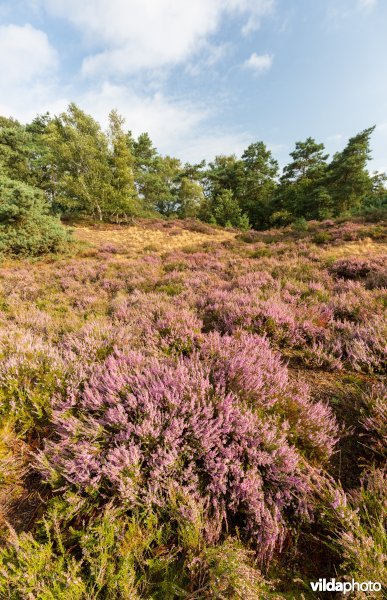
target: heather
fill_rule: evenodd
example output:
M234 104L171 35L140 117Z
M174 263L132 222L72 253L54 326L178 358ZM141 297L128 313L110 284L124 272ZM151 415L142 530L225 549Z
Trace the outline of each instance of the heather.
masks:
M383 580L385 553L385 376L386 356L385 283L385 224L358 217L355 221L335 220L259 232L235 232L183 221L140 221L133 226L75 227L71 253L30 261L10 258L0 264L0 538L0 595L11 598L278 598L312 598L309 582L325 577Z

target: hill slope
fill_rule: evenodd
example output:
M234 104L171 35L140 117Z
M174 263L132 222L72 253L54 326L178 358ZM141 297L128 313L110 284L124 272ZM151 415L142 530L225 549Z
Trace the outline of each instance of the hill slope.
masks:
M7 261L0 268L0 408L2 436L0 447L0 529L5 548L0 553L0 591L4 597L107 598L310 598L309 581L332 576L378 581L383 579L385 453L385 346L386 230L383 223L349 222L309 223L307 231L281 230L241 233L178 221L145 223L129 227L74 227L77 243L71 256L46 258L37 262Z

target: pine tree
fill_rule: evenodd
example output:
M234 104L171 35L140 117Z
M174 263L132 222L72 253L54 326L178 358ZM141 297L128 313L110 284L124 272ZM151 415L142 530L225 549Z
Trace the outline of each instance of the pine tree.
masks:
M234 198L239 198L239 194L241 185L241 181L243 177L243 166L241 161L234 155L220 155L215 157L215 160L209 164L204 177L204 188L207 196L215 197L225 191L232 191Z
M295 218L303 217L309 219L315 219L324 218L330 215L332 202L329 192L326 186L326 177L328 166L327 162L328 156L324 150L324 145L318 143L309 136L304 142L300 141L296 142L295 150L289 154L294 160L284 168L277 194L278 203L280 208L286 211Z
M348 143L342 152L336 153L329 167L327 181L328 188L333 200L334 215L338 215L342 213L359 207L367 196L372 192L372 179L366 168L367 163L371 156L370 147L370 137L375 128L374 126L364 130L355 136L349 139Z
M243 173L239 187L239 203L242 209L248 216L249 220L254 228L262 228L268 225L271 208L271 204L276 187L276 179L278 172L278 165L277 161L273 159L271 152L262 141L250 145L244 152L242 156Z
M49 206L42 191L23 182L14 180L0 173L0 253L15 255L37 256L38 255L61 250L69 239L66 231L57 219L49 214Z
M249 224L247 215L243 213L236 199L235 199L231 190L223 190L213 198L210 201L206 207L207 213L207 221L216 223L222 226L229 226L240 227L244 229L248 228Z

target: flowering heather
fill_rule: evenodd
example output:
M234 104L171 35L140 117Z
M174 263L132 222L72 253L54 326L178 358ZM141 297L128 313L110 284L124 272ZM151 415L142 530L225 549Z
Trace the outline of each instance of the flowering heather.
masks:
M302 476L297 452L286 440L286 427L277 426L274 419L262 416L239 401L237 393L228 390L224 377L214 381L214 372L196 356L190 359L180 359L176 364L149 359L140 354L133 353L109 357L103 365L95 369L90 379L80 392L74 392L55 415L56 441L48 441L40 460L42 472L61 485L66 480L84 493L99 494L101 498L118 497L132 510L139 505L162 507L167 504L171 489L181 490L204 504L213 533L215 523L218 536L224 528L238 525L254 542L262 560L267 559L285 538L287 515L306 513L305 497L308 487ZM236 375L231 366L231 379Z
M203 358L210 366L212 379L227 390L234 393L255 412L263 417L268 414L277 416L286 423L288 439L311 459L325 460L331 456L337 437L337 426L330 409L320 402L311 402L308 387L303 384L290 382L287 369L280 359L271 349L268 339L254 335L241 333L235 338L213 334L208 336L202 347Z
M15 447L0 450L0 545L0 594L18 598L51 594L68 599L98 596L124 598L270 597L276 593L263 579L256 565L265 565L268 579L274 577L287 597L301 597L307 584L325 574L324 568L347 577L368 577L383 563L382 507L386 439L385 388L380 381L386 370L385 270L383 261L383 226L365 223L311 222L305 230L236 233L231 231L195 234L168 221L150 226L142 239L137 228L88 231L94 248L79 247L71 257L46 258L37 263L10 261L0 266L0 431L11 431ZM16 464L20 446L23 450L23 472L20 476L17 506L3 500L13 496L11 461ZM31 532L10 535L3 522L19 528L25 510L31 510ZM50 591L53 578L59 587ZM179 241L183 229L186 243Z
M368 290L387 288L387 270L384 257L378 257L380 258L368 259L362 259L358 258L354 259L343 259L335 262L330 269L331 273L337 277L350 280L361 281Z

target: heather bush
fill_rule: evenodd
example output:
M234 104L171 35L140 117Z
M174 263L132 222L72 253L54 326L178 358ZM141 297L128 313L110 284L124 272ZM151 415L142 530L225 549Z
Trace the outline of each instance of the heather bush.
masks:
M161 523L153 512L145 516L136 515L128 519L118 510L108 505L103 512L86 525L76 530L70 525L83 502L75 496L69 496L64 500L56 500L39 526L37 535L27 534L16 535L12 530L6 546L0 552L0 591L4 596L22 600L28 597L66 600L100 598L130 599L151 598L162 600L172 600L177 597L196 598L230 598L251 600L264 597L280 600L284 597L273 592L273 584L265 579L257 566L253 551L245 548L239 540L229 537L217 546L204 546L199 523L196 528L198 536L187 533L192 528L182 516L178 516L180 527L174 532L178 537L178 545L171 538L172 530L168 523Z
M52 541L41 544L35 540L31 534L23 534L19 537L12 531L9 543L7 548L0 550L0 592L3 598L12 598L16 600L24 600L28 598L44 598L48 600L82 600L87 597L85 585L80 576L80 566L73 558L69 557L63 552L58 555L54 551Z
M169 355L177 354L188 355L197 347L201 338L202 323L195 314L180 301L173 305L166 294L146 293L137 292L128 297L118 299L111 306L113 322L130 328L130 332L132 336L132 347L145 348L150 352L156 354L160 352Z
M132 352L127 355L110 356L101 367L96 368L87 385L72 394L56 413L54 421L58 440L47 442L44 453L40 455L41 471L56 487L66 482L82 492L102 500L113 496L130 509L140 505L164 509L172 489L180 489L202 503L207 516L207 539L214 542L226 527L238 527L253 541L262 560L267 560L284 539L288 514L306 514L305 497L307 485L299 468L297 452L287 443L284 430L267 417L263 420L252 410L239 404L237 395L226 390L221 381L212 381L210 370L195 357L174 363L157 361Z
M387 331L386 322L384 318L375 315L373 318L361 324L354 324L348 321L335 321L331 330L328 343L328 347L333 348L340 348L340 352L342 359L353 369L357 371L362 371L370 373L375 372L385 372L386 364L386 347Z
M197 582L201 597L211 599L223 599L232 598L236 600L255 600L259 598L266 598L274 600L284 600L285 597L272 591L273 585L266 581L260 572L254 566L252 553L236 540L228 539L219 545L206 548L199 557L195 557L190 566L192 574Z
M341 259L337 261L330 267L330 271L334 276L346 279L358 280L362 280L371 275L380 274L386 277L386 271L385 264L383 259L372 259L351 258L347 259Z
M294 343L299 340L294 314L287 304L276 298L268 300L261 300L244 291L234 290L215 290L199 302L199 312L203 319L204 325L207 331L216 330L222 333L232 333L238 329L242 328L250 332L267 335L278 346Z
M338 321L346 320L358 323L367 322L377 310L377 306L374 298L372 294L364 288L360 282L352 281L347 281L342 285L336 285L334 289L334 293L328 303L328 307L333 311L332 318Z
M235 338L213 334L207 337L202 347L202 354L205 360L209 362L211 370L211 377L228 391L234 393L254 411L264 419L267 415L274 415L282 420L288 429L287 436L290 441L311 460L324 461L331 457L337 438L337 425L329 408L320 402L312 402L309 397L309 389L305 384L290 381L286 366L282 364L280 357L271 350L268 340L261 337L241 333Z
M84 600L98 597L136 600L138 598L134 567L135 557L133 550L136 540L130 542L130 534L135 533L112 510L108 509L83 531L73 534L72 545L77 537L79 538L78 558L74 556L67 548L69 532L61 530L58 514L51 512L43 521L35 538L31 533L18 535L12 530L6 547L0 550L0 593L5 597L23 600L27 598L42 598L56 600Z
M2 542L7 533L6 520L10 506L20 498L24 491L24 480L28 467L28 445L16 434L12 417L7 419L1 419L0 430L0 539Z

